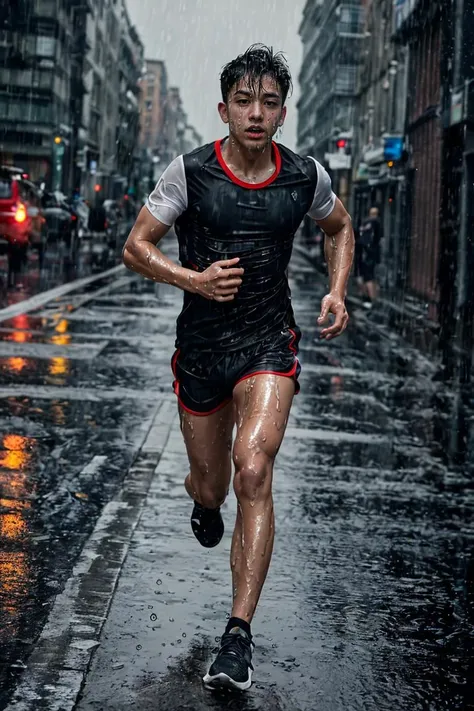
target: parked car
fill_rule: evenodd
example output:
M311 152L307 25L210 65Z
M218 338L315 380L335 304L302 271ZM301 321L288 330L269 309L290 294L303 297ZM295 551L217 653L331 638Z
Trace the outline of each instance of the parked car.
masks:
M58 242L62 241L70 251L74 254L77 248L78 232L78 225L79 221L76 213L68 202L64 194L58 191L52 192L44 192L42 199L42 205L48 228L48 238L50 242Z
M9 282L11 274L19 271L26 260L28 248L30 246L37 248L41 267L48 237L48 233L46 221L42 207L40 192L33 183L23 177L21 170L7 166L0 166L0 252L8 254L9 266Z

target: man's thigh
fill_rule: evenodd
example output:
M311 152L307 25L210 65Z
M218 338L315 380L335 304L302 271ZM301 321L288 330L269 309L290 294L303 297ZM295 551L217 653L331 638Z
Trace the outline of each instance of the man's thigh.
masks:
M186 447L192 475L204 478L210 483L215 479L229 478L231 471L231 459L232 435L234 424L234 406L232 402L213 414L202 416L191 414L179 406L181 429Z
M295 382L294 378L273 374L256 374L237 384L234 390L234 400L236 411L237 432L234 448L234 460L237 468L244 460L247 465L249 460L264 459L272 463L281 445L295 392Z

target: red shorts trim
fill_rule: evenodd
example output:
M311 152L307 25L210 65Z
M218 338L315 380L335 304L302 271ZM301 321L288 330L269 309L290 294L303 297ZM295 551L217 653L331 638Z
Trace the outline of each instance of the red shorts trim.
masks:
M267 370L261 371L257 371L247 374L241 378L237 381L234 387L245 380L258 375L268 374L285 377L289 377L290 378L295 376L297 369L298 364L298 360L296 358L293 366L290 371L284 372L280 372Z
M186 411L186 412L195 416L203 417L212 415L219 411L225 407L231 402L232 402L232 398L228 398L216 407L210 411L204 412L200 412L194 411L184 405L179 396L179 393L175 393L178 395L178 402L181 408Z

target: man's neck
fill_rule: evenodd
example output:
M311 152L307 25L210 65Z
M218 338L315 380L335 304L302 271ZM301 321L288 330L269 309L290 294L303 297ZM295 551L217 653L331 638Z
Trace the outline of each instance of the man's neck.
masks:
M269 173L273 172L276 168L273 158L271 143L267 144L263 150L259 151L245 149L230 136L222 145L222 154L227 165L237 172L249 177L268 172Z

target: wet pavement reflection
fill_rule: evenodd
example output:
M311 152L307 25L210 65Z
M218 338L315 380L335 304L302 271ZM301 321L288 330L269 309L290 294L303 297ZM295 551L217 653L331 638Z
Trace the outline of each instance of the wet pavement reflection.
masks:
M213 694L203 689L200 680L230 611L228 556L235 506L233 493L223 508L227 534L221 547L208 552L198 546L189 528L189 504L182 487L187 465L176 417L158 464L80 700L78 711L134 708L168 711L219 709L306 711L472 709L474 618L472 397L467 387L457 392L436 380L436 364L407 345L372 313L353 308L351 327L343 337L329 344L319 341L316 320L323 283L295 257L291 274L295 310L304 335L301 346L301 393L297 396L275 472L276 539L274 556L255 622L255 684L247 695ZM62 590L81 549L106 504L115 495L141 447L157 407L166 400L174 404L169 363L173 351L174 323L181 303L179 293L121 273L0 325L0 530L3 544L0 556L0 708L4 708L58 592ZM173 241L166 248L175 256Z

